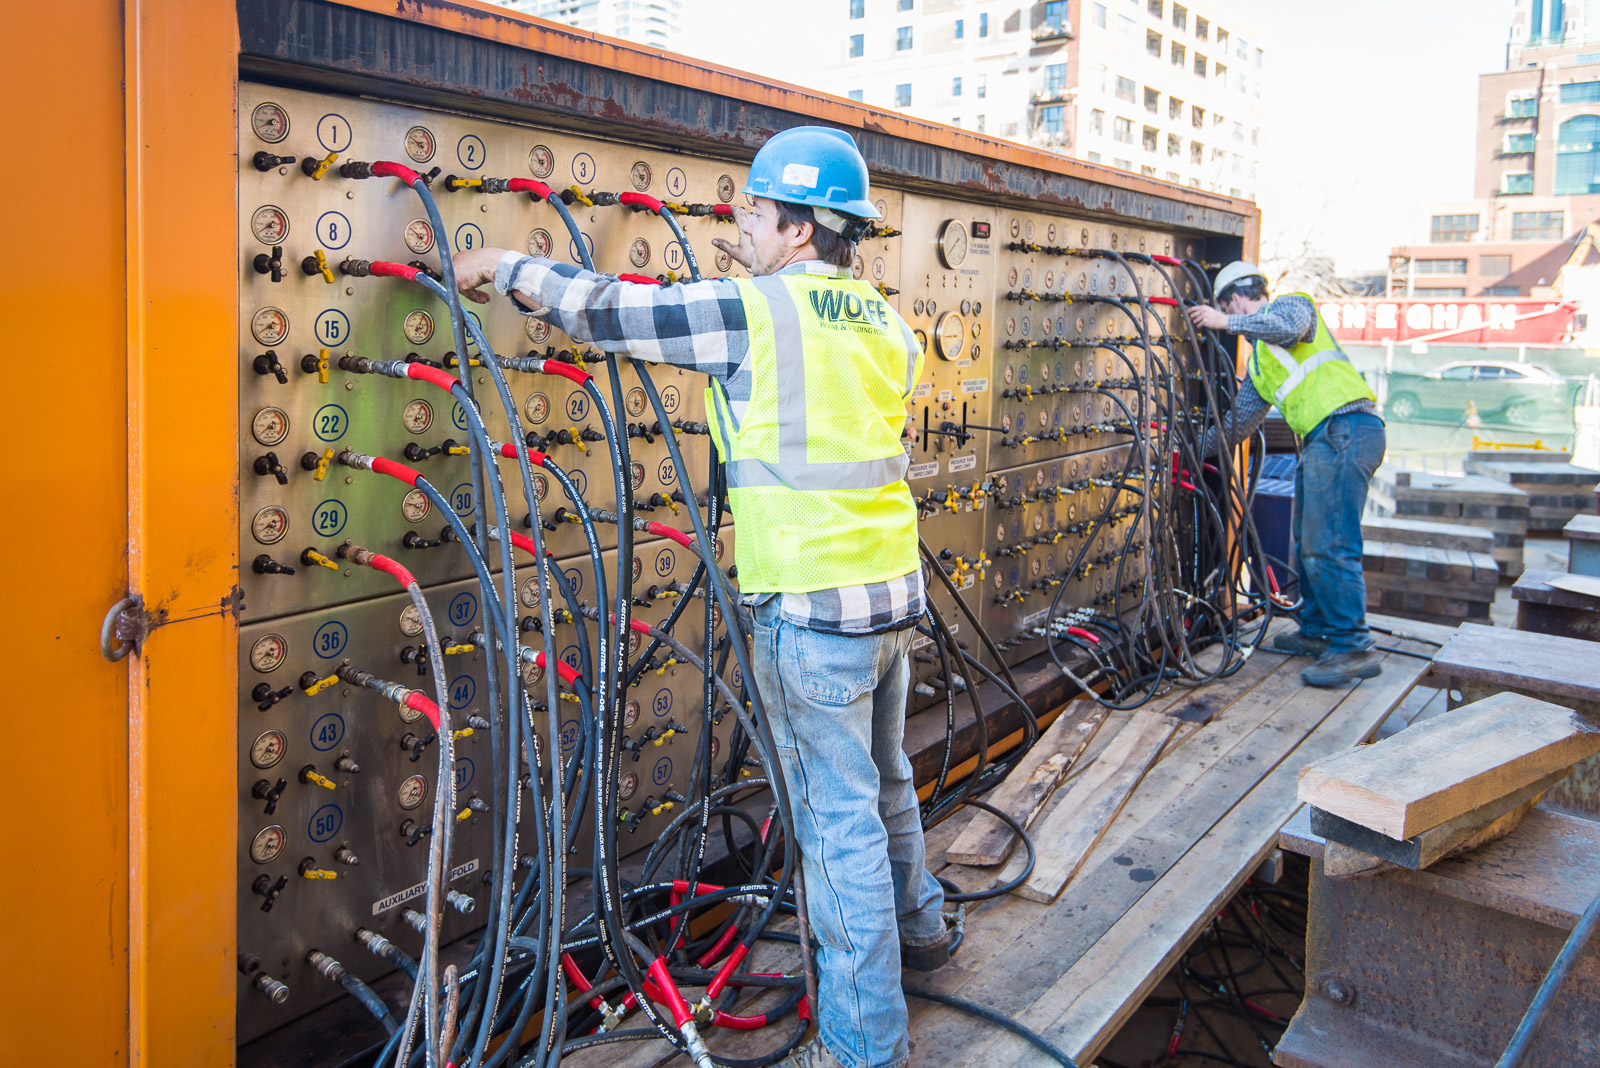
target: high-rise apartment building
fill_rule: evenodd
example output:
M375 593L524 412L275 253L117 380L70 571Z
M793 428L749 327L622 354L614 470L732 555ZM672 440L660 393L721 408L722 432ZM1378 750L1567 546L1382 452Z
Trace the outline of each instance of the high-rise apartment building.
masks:
M1517 0L1508 42L1506 69L1480 75L1473 200L1422 205L1413 244L1395 248L1391 254L1390 293L1428 297L1523 297L1552 282L1566 258L1571 239L1600 215L1600 2L1591 7L1582 0Z
M495 0L502 6L524 13L608 36L618 37L638 43L668 49L680 47L683 35L682 0Z
M1267 80L1267 57L1255 34L1215 6L1160 0L1054 0L1022 4L992 0L825 0L817 20L834 39L823 43L824 68L812 82L821 88L871 104L1054 150L1073 157L1224 194L1253 198L1260 179Z

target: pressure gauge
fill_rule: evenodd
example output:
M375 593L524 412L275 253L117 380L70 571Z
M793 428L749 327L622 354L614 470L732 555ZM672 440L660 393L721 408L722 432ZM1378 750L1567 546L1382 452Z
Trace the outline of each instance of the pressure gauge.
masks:
M407 248L413 253L419 255L429 252L435 245L435 235L432 226L426 219L411 219L405 226L403 232L403 240Z
M255 767L263 769L273 767L281 761L286 751L287 742L284 734L277 730L268 730L259 735L251 745L250 758Z
M536 496L539 503L543 503L548 493L548 480L545 475L536 473L533 479Z
M285 440L289 427L289 418L283 409L269 406L257 411L252 420L252 434L259 443L265 446L276 446Z
M726 274L731 270L733 262L731 257L728 253L718 250L713 257L717 272L721 274Z
M631 728L637 723L640 713L640 707L637 700L629 700L625 706L623 720L623 724L625 728Z
M628 642L628 656L636 656L642 644L642 635L636 631L630 631Z
M716 185L718 198L722 203L730 203L735 195L735 182L731 176L725 174L718 177Z
M529 169L533 176L540 179L548 178L554 170L555 160L552 151L544 145L536 145L529 151L528 162Z
M635 795L639 784L638 774L630 772L620 779L618 785L618 796L620 800L626 801Z
M719 562L723 559L725 544L723 539L719 536L713 536L714 555L714 559Z
M422 126L413 126L407 131L404 141L406 153L414 162L425 163L431 160L436 150L436 139L432 132Z
M1042 382L1048 382L1051 377L1051 368L1049 363L1046 362L1041 365L1040 372L1040 377Z
M401 782L397 790L397 802L402 809L411 810L421 805L427 796L427 781L420 775L412 775Z
M636 190L640 192L645 192L650 188L652 180L652 171L648 163L641 161L636 161L630 171L630 180Z
M256 341L265 346L274 346L282 343L287 336L289 329L289 321L287 316L282 310L275 307L264 307L255 312L251 320L251 332Z
M527 418L532 424L541 424L546 421L549 415L549 398L543 393L534 393L529 396L525 402L524 411Z
M957 312L947 312L936 323L936 345L940 356L947 360L957 359L962 353L965 336L964 324Z
M269 633L256 640L251 649L250 656L250 663L253 669L259 673L269 673L277 669L285 660L288 649L287 642L280 634Z
M545 320L532 315L524 317L526 335L530 341L536 344L545 342L549 337L551 330L551 325Z
M865 270L864 258L859 255L853 258L852 267L852 277L859 280L864 278Z
M405 405L402 414L402 420L406 430L413 435L421 434L428 430L433 420L433 411L431 405L425 400L418 398L410 401Z
M912 304L912 310L914 315L921 316L925 313L925 301L921 298L915 298Z
M537 608L540 602L541 590L539 576L535 575L526 577L521 584L519 594L520 601L527 608Z
M529 233L526 245L529 255L547 258L550 254L553 244L552 238L548 231L542 228L536 228Z
M642 388L637 386L629 389L625 397L626 410L630 416L639 417L644 413L647 401L647 396Z
M398 626L402 634L408 637L417 637L423 633L424 627L420 611L415 604L408 604L401 611L398 618Z
M928 350L928 335L922 328L916 328L913 332L915 338L921 351L926 354Z
M930 298L925 303L925 312L930 317L936 316L938 307L937 303L934 299Z
M946 267L953 270L959 268L968 255L968 233L966 225L957 220L950 220L945 223L939 232L937 246L939 257Z
M404 723L413 723L422 718L423 714L420 710L411 707L405 704L398 704L397 709L400 717ZM425 650L421 655L426 656Z
M1042 531L1044 524L1043 514L1035 514L1033 521L1033 528L1036 533Z
M1013 238L1020 237L1021 227L1020 220L1013 218L1010 222L1010 233Z
M1003 524L997 525L997 541L1001 543L1005 542L1007 535L1007 527Z
M630 465L633 487L636 491L643 486L646 475L646 470L643 463L638 461L632 461Z
M640 237L635 239L630 245L628 255L630 263L637 268L644 268L649 261L651 253L650 246L644 238Z
M710 606L710 619L713 632L720 627L722 618L720 607L714 600Z
M1044 276L1044 288L1047 290L1053 290L1055 282L1055 278L1053 270L1047 270Z
M714 734L710 740L710 754L712 761L718 757L720 750L720 745L719 740Z
M540 684L544 677L544 670L535 662L523 662L521 669L521 675L524 687L528 689L532 689Z
M419 489L413 489L404 496L401 503L402 515L408 523L416 524L426 518L430 511L431 505L425 494Z
M269 204L257 208L250 219L252 232L258 242L267 245L282 244L287 237L290 229L288 214L282 208Z
M421 346L431 340L434 332L434 323L432 317L425 310L417 309L407 313L402 324L403 334L410 343Z
M252 519L251 528L253 537L260 543L266 545L274 544L279 541L286 535L289 524L288 515L282 507L268 506L259 510Z
M280 143L288 134L290 126L289 118L284 108L275 103L263 102L253 110L251 118L251 128L259 139L270 144Z
M633 581L638 581L642 575L643 571L643 565L641 560L638 556L634 556L631 563L631 573Z
M250 858L258 864L266 865L277 859L286 845L287 837L283 828L277 824L261 829L253 838L250 847Z

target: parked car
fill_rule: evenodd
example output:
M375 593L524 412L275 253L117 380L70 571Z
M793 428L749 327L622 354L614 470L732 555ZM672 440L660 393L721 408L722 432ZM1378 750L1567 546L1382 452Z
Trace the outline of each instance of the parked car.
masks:
M1384 417L1401 422L1422 419L1464 420L1473 409L1483 421L1525 426L1553 418L1569 419L1580 383L1564 379L1543 365L1503 361L1461 361L1449 363L1426 373L1389 373Z

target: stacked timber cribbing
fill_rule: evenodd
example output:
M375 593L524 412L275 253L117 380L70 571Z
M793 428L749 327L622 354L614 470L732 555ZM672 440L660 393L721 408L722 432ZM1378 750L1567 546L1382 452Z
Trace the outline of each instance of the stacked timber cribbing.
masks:
M1452 626L1468 621L1488 623L1500 575L1498 563L1489 553L1373 540L1364 542L1363 565L1369 611Z
M1362 520L1362 536L1367 540L1444 549L1461 550L1491 555L1495 544L1493 534L1486 530L1453 524L1393 518L1380 518L1369 515Z
M1369 499L1370 506L1379 518L1396 518L1473 527L1490 532L1494 539L1493 558L1499 563L1502 577L1515 578L1523 571L1523 549L1528 523L1528 494L1506 483L1476 475L1454 476L1402 471L1385 463L1375 474Z
M1528 453L1517 453L1510 456L1475 452L1470 454L1465 466L1467 473L1506 483L1528 494L1529 515L1528 529L1536 531L1561 530L1575 515L1591 513L1595 507L1596 482L1600 479L1600 472L1570 464L1570 454L1562 453L1531 454L1540 458L1531 460Z

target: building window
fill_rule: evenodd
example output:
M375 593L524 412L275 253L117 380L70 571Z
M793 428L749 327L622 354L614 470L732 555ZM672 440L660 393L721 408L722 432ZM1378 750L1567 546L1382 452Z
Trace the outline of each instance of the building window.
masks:
M1564 104L1600 102L1600 81L1563 83L1559 89L1559 103Z
M1104 131L1103 127L1104 111L1099 109L1095 109L1090 112L1090 133L1098 135L1103 135Z
M1554 195L1585 194L1600 190L1600 115L1579 115L1561 124L1558 131L1557 160Z
M1479 214L1451 214L1449 215L1435 215L1431 217L1430 243L1455 243L1472 241L1479 228Z
M1115 117L1113 121L1113 139L1118 142L1132 144L1131 120L1123 117Z
M1519 133L1507 134L1505 138L1503 154L1508 155L1532 153L1535 147L1535 134L1530 133Z
M910 50L913 46L913 27L909 26L897 27L896 50L899 51Z
M1198 40L1208 40L1209 30L1209 23L1208 19L1197 15L1195 22L1195 34Z
M979 74L976 91L976 96L980 99L986 98L987 78L987 74Z
M912 10L913 4L913 0L896 0L896 11L908 11Z
M1131 102L1135 101L1136 85L1132 80L1118 75L1116 82L1115 94L1117 99Z
M1191 164L1200 165L1203 163L1204 153L1204 146L1198 142L1191 142L1190 147L1190 156Z
M1095 164L1098 164L1102 162L1102 158L1101 153L1093 151L1088 153L1088 162Z
M1213 76L1223 88L1226 88L1228 83L1228 67L1220 62L1213 65Z
M1155 177L1157 173L1156 169L1153 165L1145 164L1140 166L1140 173L1145 176Z
M1255 65L1258 69L1264 67L1264 50L1258 47L1254 50Z
M1158 18L1163 17L1164 0L1147 0L1147 7L1149 14Z
M1507 255L1485 255L1478 258L1478 275L1482 277L1503 277L1509 274L1511 269L1511 257Z
M1203 128L1205 116L1205 109L1198 106L1191 106L1191 122L1193 127L1198 128Z
M1152 153L1157 151L1159 135L1160 131L1156 127L1148 126L1144 126L1142 130L1142 144L1145 150Z
M1059 136L1064 130L1064 105L1055 105L1040 109L1040 133L1049 136Z
M1179 4L1174 3L1172 7L1171 18L1173 27L1181 30L1187 28L1187 21L1188 13L1186 8Z
M1119 15L1116 30L1118 36L1126 38L1131 42L1134 37L1136 29L1136 23L1134 19L1125 15Z
M864 18L864 8L865 0L850 0L849 5L849 19L860 19Z
M1050 64L1045 67L1044 94L1048 99L1057 99L1065 93L1067 69L1066 64Z
M1174 157L1181 155L1182 147L1182 140L1178 135L1169 133L1167 136L1167 155Z
M1564 212L1513 212L1512 217L1512 231L1511 240L1516 241L1559 241L1563 236Z
M952 78L952 84L951 95L958 98L962 93L962 79L959 75Z
M1502 193L1506 195L1528 195L1533 193L1533 175L1529 173L1507 173L1502 175Z
M1515 297L1523 295L1520 287L1513 285L1498 285L1483 288L1482 295L1488 297Z
M1250 47L1244 38L1236 39L1235 55L1237 59L1248 62L1250 55Z
M849 99L858 102L864 101L864 90L860 89L849 90Z
M954 25L954 35L955 39L962 39L964 36L964 19L956 19Z
M1159 90L1151 87L1145 87L1144 92L1144 104L1145 110L1153 113L1158 112L1160 92Z
M1173 66L1181 68L1185 66L1187 61L1186 47L1175 41L1170 45L1171 63Z
M1169 96L1169 118L1176 120L1182 117L1184 105L1184 101L1178 98Z
M1229 39L1229 32L1219 26L1216 30L1215 40L1224 55L1227 51L1227 46Z
M864 34L856 34L849 37L849 58L858 58L864 55Z
M979 18L979 38L987 37L988 33L988 22L989 18L988 13L980 13Z
M1123 170L1132 171L1132 166L1131 160L1125 159L1114 158L1112 162L1112 166Z
M1508 101L1506 114L1507 118L1523 118L1536 117L1538 113L1538 100L1535 96L1525 98L1515 98Z
M1044 5L1044 20L1043 24L1059 34L1065 32L1067 17L1067 0L1048 0Z
M1148 30L1146 34L1146 49L1148 54L1158 58L1162 55L1163 49L1163 40L1162 35L1152 30Z
M980 133L984 133L986 129L986 115L978 115L976 121L976 131Z
M1207 56L1196 52L1193 63L1194 74L1203 78L1207 76Z
M1099 28L1106 28L1107 24L1107 10L1104 4L1096 3L1092 5L1092 17L1093 25Z
M895 107L906 107L910 106L912 98L912 88L911 83L901 83L896 85L895 92Z
M1467 271L1467 259L1419 259L1413 260L1413 270L1416 275L1465 275Z
M1418 288L1413 291L1412 296L1422 299L1448 299L1465 298L1467 290L1463 287L1435 287L1433 288Z
M1236 88L1242 95L1248 91L1248 76L1241 70L1237 75L1235 81Z

